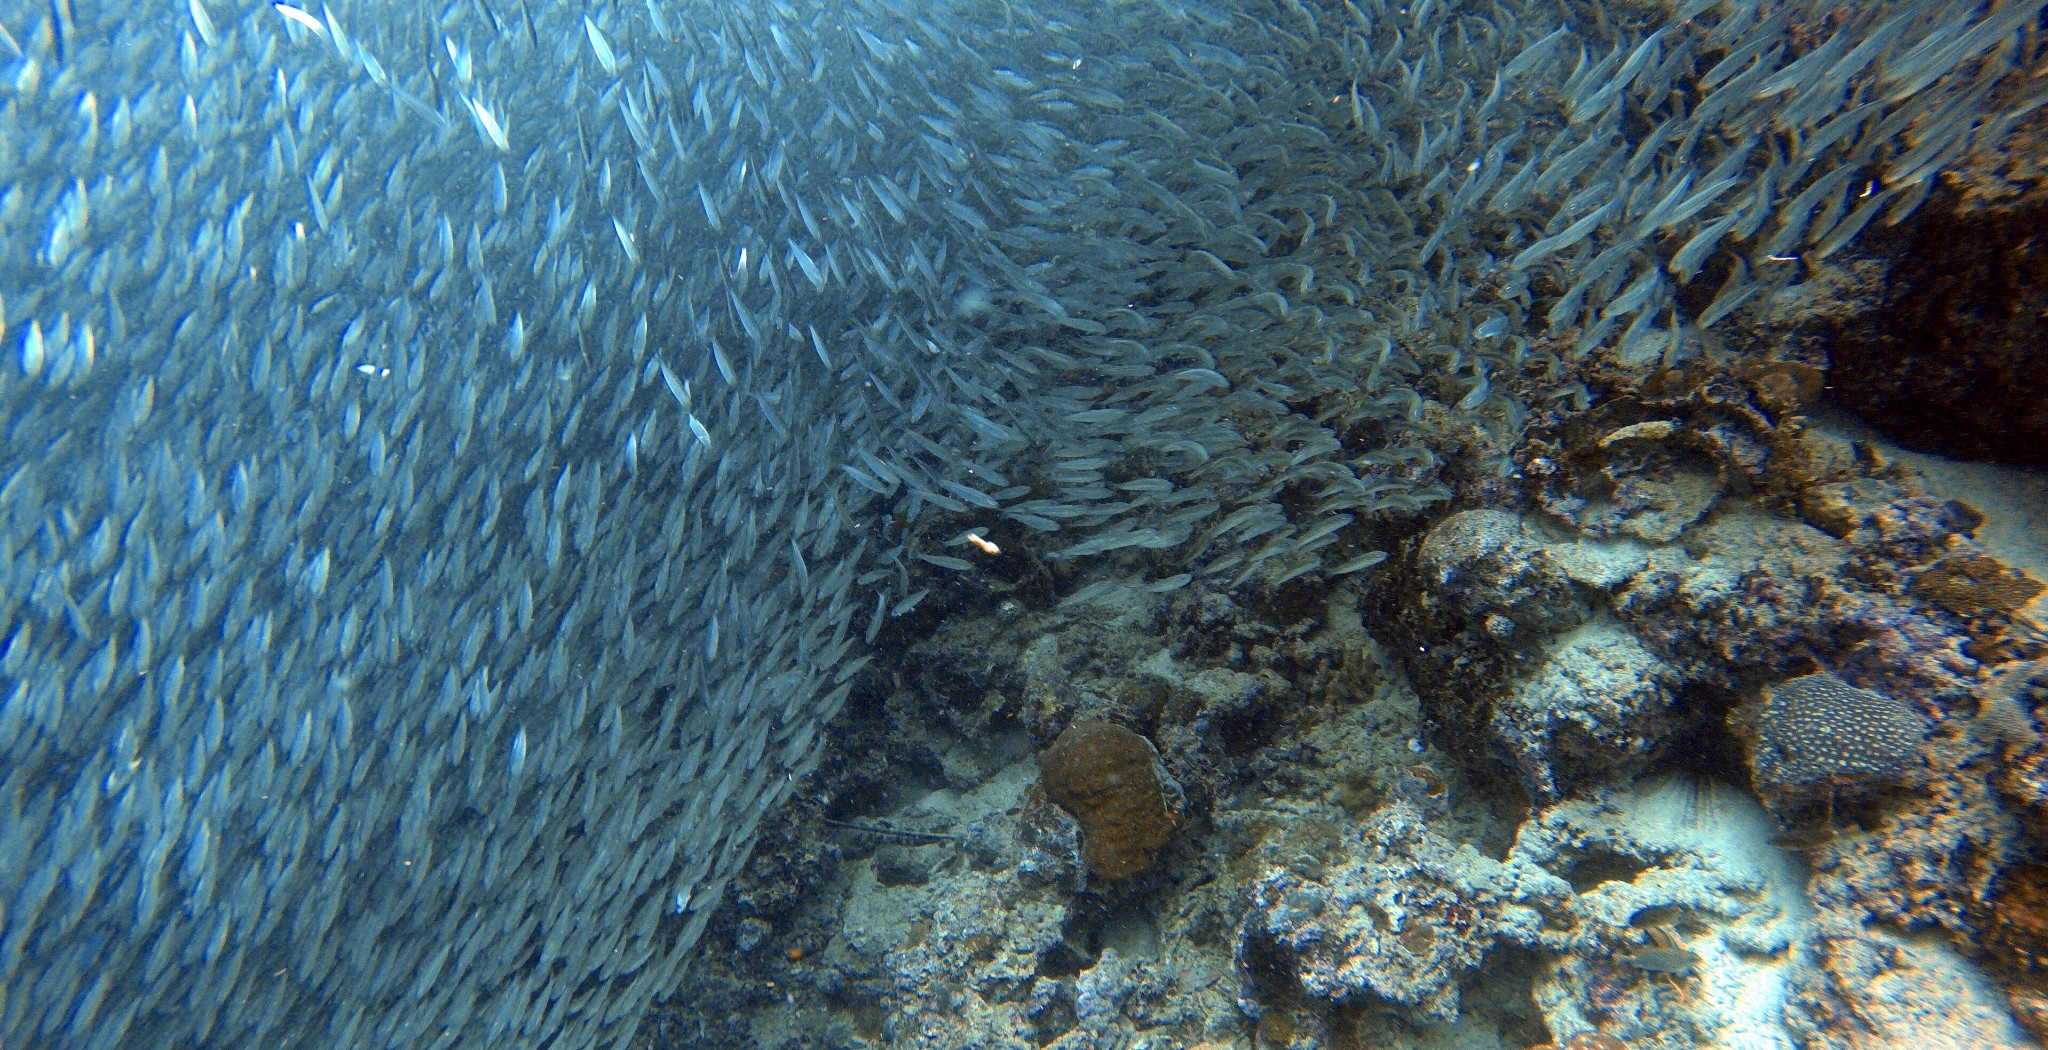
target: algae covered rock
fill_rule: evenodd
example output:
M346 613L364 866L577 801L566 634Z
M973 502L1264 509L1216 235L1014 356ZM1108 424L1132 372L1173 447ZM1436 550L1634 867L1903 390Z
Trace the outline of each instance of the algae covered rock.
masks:
M1676 702L1685 677L1637 637L1612 611L1612 593L1644 570L1654 549L1634 540L1612 540L1566 532L1509 512L1482 509L1455 513L1432 528L1416 546L1389 617L1404 643L1398 648L1443 747L1476 754L1476 742L1513 769L1528 796L1543 804L1641 772L1686 718Z
M1532 797L1549 801L1631 776L1646 768L1657 748L1683 725L1674 710L1680 675L1620 625L1604 619L1577 629L1557 641L1495 707L1490 728L1509 754Z
M1455 513L1429 530L1397 564L1381 607L1368 615L1384 622L1399 639L1397 650L1442 740L1472 741L1488 739L1493 701L1548 639L1579 625L1591 614L1581 589L1549 555L1542 536L1531 534L1523 518L1507 512L1481 509Z
M1498 942L1532 944L1539 919L1519 898L1564 896L1569 887L1532 866L1513 870L1433 831L1420 809L1394 802L1366 821L1340 861L1313 877L1283 869L1271 871L1253 884L1250 905L1238 927L1235 954L1240 977L1239 1005L1256 1018L1274 1003L1302 997L1340 1007L1366 1002L1390 1004L1423 1022L1447 1022L1458 1018L1462 983Z

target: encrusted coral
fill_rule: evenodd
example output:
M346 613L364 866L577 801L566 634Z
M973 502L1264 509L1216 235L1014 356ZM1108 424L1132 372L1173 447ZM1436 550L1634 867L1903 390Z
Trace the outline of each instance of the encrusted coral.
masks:
M1820 369L1798 360L1706 361L1646 374L1639 364L1609 356L1590 362L1584 378L1601 396L1587 412L1562 417L1536 429L1522 451L1523 472L1533 483L1542 509L1595 536L1631 536L1658 542L1671 542L1713 509L1724 497L1778 489L1776 474L1790 461L1803 459L1801 414L1816 401L1822 389Z
M1925 1050L1955 1048L1974 1050L2025 1050L2036 1045L2016 1026L2000 996L1976 969L1940 940L1903 937L1848 915L1822 913L1806 948L1811 964L1798 969L1786 1015L1800 1046L1815 1050Z
M1482 631L1497 638L1528 637L1555 632L1583 620L1588 611L1562 570L1552 562L1540 537L1528 535L1522 517L1498 510L1472 510L1452 515L1427 532L1416 553L1415 566L1431 613L1457 628Z
M1546 803L1641 772L1664 741L1685 724L1675 702L1684 677L1611 614L1611 590L1643 571L1651 549L1643 543L1556 533L1536 521L1500 510L1472 510L1453 515L1431 530L1397 572L1400 601L1387 603L1393 626L1405 636L1400 651L1444 746L1472 752L1474 741L1489 740L1533 799Z
M2008 802L2031 812L2037 821L2048 816L2048 742L2035 716L2048 692L2048 664L2029 660L2008 665L1983 691L1971 732L1994 758L1993 783Z
M1645 768L1658 744L1681 724L1673 715L1678 673L1617 624L1602 620L1572 632L1545 653L1540 665L1518 680L1508 696L1497 704L1492 722L1493 733L1509 750L1530 794L1549 801L1596 784L1611 783Z
M1797 868L1770 844L1771 821L1754 803L1733 792L1680 781L1653 786L1550 807L1523 824L1508 856L1498 861L1445 839L1412 803L1386 804L1341 844L1342 855L1321 871L1272 870L1256 883L1236 941L1241 1005L1254 1017L1291 1000L1390 1006L1412 1020L1442 1022L1458 1017L1461 982L1504 945L1538 949L1551 960L1532 990L1552 1032L1610 1031L1634 1046L1676 1048L1707 1043L1717 1031L1775 1026L1776 1016L1751 998L1779 985L1778 970L1804 919ZM1688 949L1667 947L1654 938L1659 926L1710 920L1719 935L1693 938ZM1705 993L1686 1006L1674 990L1680 981ZM1490 981L1509 980L1504 970L1487 967Z
M1857 818L1830 826L1805 851L1814 870L1807 894L1819 906L1862 916L1868 921L1898 929L1947 931L1957 944L1978 944L1994 921L1984 908L2000 871L2025 860L2029 850L2020 819L1999 803L1986 777L1965 767L1960 756L1981 753L1951 737L1934 740L1927 749L1932 768L1917 780L1912 792L1889 792L1861 806L1845 801Z
M1170 800L1178 794L1159 765L1158 754L1144 737L1114 723L1086 718L1073 724L1040 756L1041 778L1047 795L1074 816L1083 829L1083 852L1092 873L1106 881L1125 878L1143 871L1170 839L1179 817Z
M1523 518L1503 510L1460 511L1439 523L1399 559L1379 593L1382 604L1379 615L1401 639L1398 648L1439 737L1464 743L1489 738L1495 702L1526 658L1541 652L1545 640L1583 622L1591 612L1573 581L1547 553L1539 538L1529 535Z
M1272 872L1253 886L1251 905L1238 930L1236 953L1242 983L1239 1001L1251 1016L1260 1016L1273 998L1298 993L1336 1006L1367 998L1409 1008L1419 1020L1446 1021L1458 1016L1460 978L1480 963L1496 942L1532 943L1543 920L1522 901L1568 897L1568 884L1530 864L1509 868L1466 847L1454 847L1429 829L1419 809L1395 802L1367 821L1344 861L1316 880L1288 871Z
M2048 971L2048 865L2036 863L2014 869L2001 875L1994 885L1994 895L1989 903L1995 919L1985 943L1986 948L1999 960L2020 970L2037 973Z
M2043 591L2043 584L2023 571L2015 569L1996 559L1976 553L1963 553L1944 559L1917 575L1912 583L1912 592L1941 607L1962 616L2009 615L2024 608Z

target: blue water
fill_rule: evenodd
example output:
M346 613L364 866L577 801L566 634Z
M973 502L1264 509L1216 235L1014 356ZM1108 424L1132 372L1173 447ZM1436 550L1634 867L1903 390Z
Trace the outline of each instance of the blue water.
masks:
M1524 437L1594 402L1587 361L1710 371L1744 359L1743 321L1919 213L1959 165L2000 149L2038 107L2041 3L1930 0L1849 8L1696 0L1678 4L1087 3L515 2L125 5L0 3L0 420L0 1044L9 1047L627 1047L651 1002L678 989L759 832L845 744L834 716L910 671L909 643L1008 601L1075 610L1103 600L1212 608L1203 632L1257 618L1224 609L1369 588L1451 512L1505 504L1527 482ZM1225 1028L1133 1034L1105 991L1039 1045L1288 1045L1249 999ZM1559 1006L1520 1031L1562 1042L1601 1025ZM880 1045L970 1045L865 1021L846 1030ZM1749 1046L1823 1045L1767 1009ZM1664 769L1640 754L1585 782L1594 795ZM1392 880L1351 853L1330 861L1332 886ZM1737 829L1761 826L1743 787L1721 799ZM1806 907L1769 864L1752 881ZM1709 1024L1657 1044L1709 1045ZM1795 951L1765 937L1734 955Z

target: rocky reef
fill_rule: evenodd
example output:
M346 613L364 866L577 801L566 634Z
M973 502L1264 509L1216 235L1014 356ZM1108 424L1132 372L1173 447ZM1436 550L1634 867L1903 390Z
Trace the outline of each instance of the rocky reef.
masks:
M1887 301L1863 294L1873 263L1847 257L1736 313L1726 334L1653 364L1598 352L1576 366L1512 452L1458 430L1428 401L1417 415L1458 495L1448 507L1367 522L1345 542L1389 553L1362 571L1284 579L1174 578L1172 567L1135 554L1082 574L1037 563L1022 544L984 574L948 574L860 679L834 750L769 830L708 933L706 958L642 1033L652 1048L988 1048L1641 1050L2037 1046L2048 1033L2048 642L2041 626L2047 544L2012 486L1901 451L1838 412L1835 340Z

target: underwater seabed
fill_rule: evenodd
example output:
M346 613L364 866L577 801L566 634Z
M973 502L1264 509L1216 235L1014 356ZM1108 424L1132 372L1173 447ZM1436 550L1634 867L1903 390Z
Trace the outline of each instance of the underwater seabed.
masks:
M1019 579L957 586L892 640L886 681L848 707L834 752L764 835L684 982L643 1024L639 1045L654 1048L1408 1048L1609 1050L2034 1047L2048 1000L2036 974L2048 926L2037 843L2048 786L2036 716L2041 576L2048 573L2048 479L2024 471L1913 454L1824 404L1779 417L1771 467L1735 486L1659 427L1658 454L1608 459L1598 486L1538 482L1526 507L1457 509L1420 524L1376 576L1265 593L1193 585L1163 595L1133 581ZM1850 710L1819 734L1861 759L1770 752L1794 730L1772 728L1773 702L1825 673L1851 702L1890 704L1885 688L1916 699L1899 716L1925 740L1863 740L1886 711ZM1126 777L1130 756L1098 731L1095 755L1124 787L1070 783L1075 727L1128 726L1153 775ZM1172 831L1138 876L1105 880L1092 842L1142 841L1148 805ZM1741 412L1636 397L1627 408L1706 435ZM1592 444L1610 449L1642 433L1641 421L1607 417ZM1579 418L1552 429L1558 448L1573 447Z
M2016 483L1985 493L1828 421L1839 408L1918 448L2048 470L2040 338L2048 288L2048 0L517 0L111 3L0 3L0 947L0 1050L619 1050L624 1047L1292 1047L1995 1047L2048 1033L2048 784L2039 543L2014 554Z

